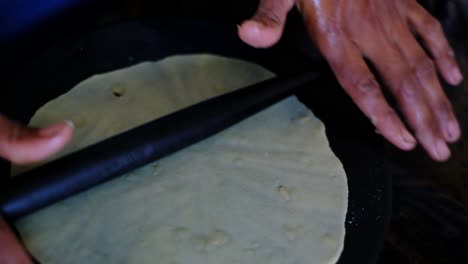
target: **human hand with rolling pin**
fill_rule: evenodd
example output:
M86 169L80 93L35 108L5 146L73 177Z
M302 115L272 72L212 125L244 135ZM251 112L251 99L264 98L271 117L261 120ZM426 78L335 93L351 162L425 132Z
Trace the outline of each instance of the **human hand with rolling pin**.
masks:
M64 145L70 141L73 131L73 124L67 121L41 128L28 128L1 115L0 116L0 156L15 163L22 164L39 161L48 157L60 150ZM16 235L6 222L0 215L0 264L21 264L32 263L29 255L24 249Z
M449 101L441 87L437 72L449 83L453 85L459 84L463 78L455 59L454 53L445 37L439 22L414 0L261 0L260 5L254 17L239 26L239 36L245 42L255 47L261 48L271 46L277 42L281 36L288 13L295 5L302 14L309 35L330 65L341 85L384 137L396 146L404 150L412 150L419 142L434 160L443 161L449 158L450 154L448 144L457 140L460 136L460 128ZM65 122L38 129L24 127L0 115L0 156L15 163L25 163L38 161L46 158L58 151L71 139L73 128L69 123ZM32 263L29 256L4 220L0 216L0 263ZM377 70L395 98L410 128L407 128L396 112L385 99L380 86L363 58L367 58Z

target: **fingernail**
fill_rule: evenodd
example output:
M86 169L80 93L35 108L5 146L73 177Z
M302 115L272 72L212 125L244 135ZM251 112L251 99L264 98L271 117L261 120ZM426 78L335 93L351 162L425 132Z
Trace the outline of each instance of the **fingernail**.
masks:
M435 145L435 151L437 156L439 160L443 161L449 158L450 154L450 151L446 144L443 140L438 140Z
M460 128L457 122L451 121L447 124L446 128L447 140L453 141L457 140L460 134Z
M416 144L416 140L415 139L406 129L402 129L401 133L401 137L404 142L408 145L414 146Z
M453 84L457 84L461 82L463 78L463 76L459 68L457 67L455 67L452 69L451 76Z
M373 125L375 126L377 123L378 119L375 115L371 115L373 116L370 116L370 120Z
M74 128L74 124L71 120L67 120L62 123L54 124L47 127L42 128L39 130L39 134L44 137L53 137L61 133L64 128L63 126L64 122L65 124L73 129Z
M49 127L42 128L39 130L39 134L44 137L53 137L57 135L63 130L63 126L62 125L54 124L56 125L47 126Z
M73 129L75 128L75 125L73 121L71 120L65 120L65 123L70 127Z

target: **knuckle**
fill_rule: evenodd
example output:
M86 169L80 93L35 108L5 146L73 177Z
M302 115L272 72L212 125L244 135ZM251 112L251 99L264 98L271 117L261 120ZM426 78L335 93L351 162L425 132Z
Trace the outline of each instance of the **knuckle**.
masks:
M282 23L282 19L278 13L272 8L267 7L263 7L259 9L256 14L256 17L260 20L266 25L271 26L276 26L281 24Z
M398 4L399 4L406 8L410 8L412 4L413 5L415 1L416 0L401 0L403 1L399 1Z
M355 78L351 78L345 81L343 86L347 92L353 99L357 103L361 105L361 107L364 105L374 104L374 101L379 98L380 91L378 83L372 75L366 75Z
M405 0L404 7L406 7L406 11L407 10L411 12L419 12L419 11L421 8L417 0Z
M434 121L432 115L428 112L423 111L423 112L419 114L417 121L417 122L421 128L421 129L425 129L432 128L434 124Z
M428 128L432 128L434 124L434 122L432 114L426 107L423 107L413 112L415 125L415 129L424 130L428 130Z
M406 76L400 84L399 88L397 93L401 96L404 101L410 100L414 100L417 98L417 94L415 82L414 83L413 77L409 76Z
M329 36L332 37L340 36L343 34L343 30L339 23L335 21L332 20L327 23L326 24L323 29L324 33Z
M333 21L328 21L323 25L316 29L320 37L316 38L317 45L323 54L328 60L332 60L336 62L337 66L340 64L343 64L341 60L344 51L343 46L346 39L344 35L344 31L338 23ZM347 67L343 65L342 67Z
M364 96L370 96L374 97L378 94L379 90L378 87L379 87L377 82L373 76L366 76L362 78L361 78L354 82L354 84L352 85L359 95Z
M439 117L443 119L449 119L451 116L452 111L452 107L449 101L447 100L440 100L442 101L438 102L434 108L434 109L438 114Z
M14 148L14 146L17 141L22 135L20 127L17 125L13 125L7 135L8 135L6 142L9 147Z
M395 121L399 118L398 117L396 113L392 108L388 107L382 111L378 114L376 114L371 117L371 122L375 125L373 126L379 127L387 124L397 122Z
M455 58L455 51L450 47L448 47L447 50L447 54L451 60L452 59Z
M438 34L442 32L442 26L440 22L438 20L431 16L430 16L424 20L424 31L428 34Z
M417 60L418 62L415 66L414 73L415 71L416 76L421 78L425 78L433 74L435 74L435 65L433 61L427 57L425 56L424 58Z

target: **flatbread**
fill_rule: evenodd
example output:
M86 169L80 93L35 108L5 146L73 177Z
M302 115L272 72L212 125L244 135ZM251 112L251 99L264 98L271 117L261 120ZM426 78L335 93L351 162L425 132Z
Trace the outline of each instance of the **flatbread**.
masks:
M17 225L28 248L42 263L159 263L163 264L278 263L335 263L343 248L345 230L344 225L347 206L347 181L342 165L329 148L322 123L293 96L208 139L121 177L33 214L19 221ZM237 60L208 55L173 56L157 63L149 62L90 78L60 97L41 108L32 119L31 124L42 125L71 118L78 124L72 145L61 154L73 152L81 147L205 99L272 77L271 73L259 66Z

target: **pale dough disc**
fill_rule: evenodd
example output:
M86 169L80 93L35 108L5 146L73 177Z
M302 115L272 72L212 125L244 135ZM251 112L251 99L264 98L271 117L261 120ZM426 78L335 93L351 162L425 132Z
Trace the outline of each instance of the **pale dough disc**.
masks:
M295 98L291 97L204 141L91 190L44 209L19 221L17 225L29 249L43 263L146 263L170 264L279 263L289 264L335 263L343 248L345 229L344 224L347 206L347 185L346 176L341 164L331 151L326 138L323 124ZM32 120L33 125L44 125L58 120L81 117L83 122L78 127L72 147L67 149L67 153L139 124L215 95L269 78L272 74L258 66L236 60L209 55L174 56L156 63L144 63L125 69L93 77L40 109ZM114 97L116 82L125 91L122 97Z
M272 73L259 66L239 60L231 59L208 55L194 55L190 56L174 56L157 63L146 62L135 66L105 74L96 75L84 81L65 94L49 102L38 110L30 121L30 126L39 126L52 123L66 119L72 120L77 128L72 142L62 151L49 160L54 159L139 125L215 96L273 77ZM16 175L39 165L34 163L32 166L12 167L12 175Z

